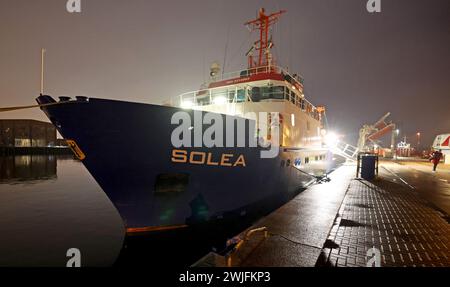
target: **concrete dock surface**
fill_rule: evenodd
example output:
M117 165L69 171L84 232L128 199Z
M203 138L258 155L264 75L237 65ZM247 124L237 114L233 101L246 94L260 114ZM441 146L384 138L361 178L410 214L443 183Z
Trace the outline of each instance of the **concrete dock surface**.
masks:
M331 181L311 186L285 205L260 220L255 224L237 236L239 242L229 254L222 256L210 253L193 266L298 267L330 266L337 267L389 266L450 266L450 177L450 168L440 164L437 172L433 174L431 165L423 161L380 161L379 177L371 182L356 177L356 164L348 163L340 167L330 174Z

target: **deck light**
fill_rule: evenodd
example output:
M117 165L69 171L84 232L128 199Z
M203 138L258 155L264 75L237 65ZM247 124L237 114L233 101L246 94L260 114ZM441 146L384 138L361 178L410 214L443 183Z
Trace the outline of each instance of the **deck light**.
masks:
M184 109L191 109L193 106L194 105L192 101L190 100L183 100L181 103L181 107Z
M219 105L225 104L227 101L227 99L226 98L222 96L217 96L219 97L215 97L214 100L214 104Z
M324 141L327 146L333 146L337 145L338 141L338 136L333 132L327 132L327 133L324 138Z

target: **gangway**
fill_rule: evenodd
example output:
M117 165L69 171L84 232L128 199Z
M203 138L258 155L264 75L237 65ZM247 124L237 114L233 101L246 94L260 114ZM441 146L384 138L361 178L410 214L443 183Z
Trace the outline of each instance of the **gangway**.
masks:
M354 146L344 142L337 140L334 144L328 145L328 147L332 153L339 155L351 161L355 161L357 160L357 156L359 151L357 147Z
M332 136L330 140L325 140L325 143L329 150L333 153L341 156L351 161L356 161L358 155L359 149L356 147L340 140L336 136ZM325 127L327 130L329 129L327 117L326 115L325 108L320 108L322 109L322 113L324 120ZM327 137L326 135L325 138Z

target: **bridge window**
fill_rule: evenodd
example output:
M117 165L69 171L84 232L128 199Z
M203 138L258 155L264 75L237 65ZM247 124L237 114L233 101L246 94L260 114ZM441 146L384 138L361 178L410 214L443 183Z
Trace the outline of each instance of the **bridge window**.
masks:
M236 102L244 102L246 99L245 95L245 91L244 89L240 89L237 91Z
M301 109L304 110L305 110L305 103L304 99L301 99Z
M277 86L269 87L265 86L267 87L253 87L251 91L251 96L253 101L257 101L269 99L284 99L284 86Z
M294 105L295 103L296 99L295 101L296 94L292 91L290 91L290 100Z

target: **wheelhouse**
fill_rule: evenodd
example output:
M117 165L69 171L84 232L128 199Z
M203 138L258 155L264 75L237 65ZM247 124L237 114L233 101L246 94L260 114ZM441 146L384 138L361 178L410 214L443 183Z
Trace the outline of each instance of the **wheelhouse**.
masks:
M230 73L215 79L208 84L207 88L182 94L175 99L171 104L179 107L203 110L204 109L208 110L208 106L212 106L243 103L276 102L280 101L285 102L289 102L300 110L306 113L315 120L321 121L321 109L316 107L307 100L303 93L303 79L296 75L292 76L285 70L279 67L264 67L256 69L249 69L234 73ZM237 77L232 76L240 73L241 76Z

